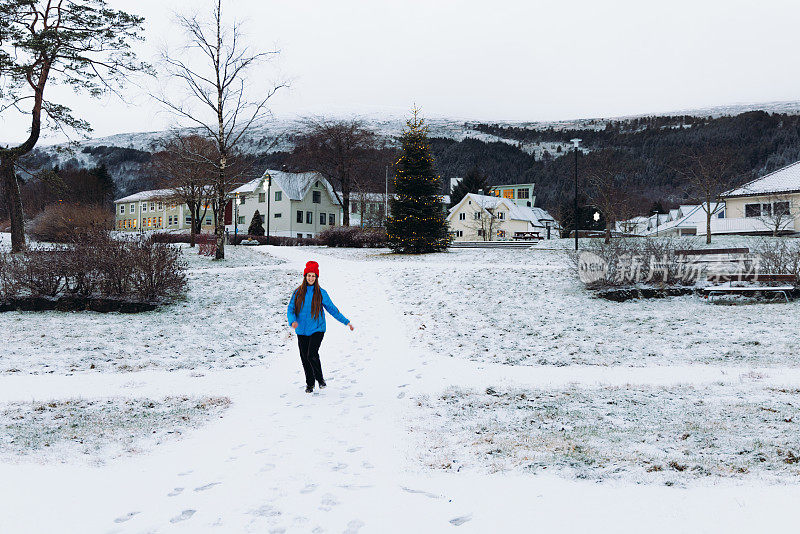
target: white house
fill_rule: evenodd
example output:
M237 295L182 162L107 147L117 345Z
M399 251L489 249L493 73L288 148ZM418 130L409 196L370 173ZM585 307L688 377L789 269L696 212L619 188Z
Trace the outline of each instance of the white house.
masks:
M629 220L617 222L615 230L621 233L642 236L681 236L706 234L706 212L703 206L699 205L682 205L663 214L635 217ZM725 216L725 203L714 204L714 210L712 216L712 232L714 225L714 221Z
M555 237L560 227L551 215L541 208L521 206L514 202L514 199L469 193L458 203L450 209L447 218L451 232L455 241L509 240L528 237L535 234L542 238Z
M328 181L320 174L315 172L295 173L273 170L267 170L263 175L239 187L231 193L234 198L233 211L229 225L226 220L226 229L231 233L246 234L256 210L258 210L265 228L268 214L270 235L292 237L314 237L320 232L336 225L341 225L341 208Z
M143 191L115 200L115 229L123 231L157 230L161 229L172 230L189 230L191 225L191 216L188 206L184 204L179 204L170 199L174 194L173 190L169 189ZM208 232L213 231L213 217L211 209L204 210L205 216L202 222L201 231Z

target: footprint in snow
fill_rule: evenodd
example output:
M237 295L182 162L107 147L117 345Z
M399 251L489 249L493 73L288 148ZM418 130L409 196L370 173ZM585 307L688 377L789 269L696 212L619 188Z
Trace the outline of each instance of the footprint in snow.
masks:
M346 534L357 534L360 529L366 525L362 520L355 519L348 523L347 528L344 532Z
M114 519L114 523L121 523L129 521L129 520L141 512L136 511L134 512L130 512L118 518Z
M222 483L220 482L214 482L195 488L194 491L196 492L205 491L214 487Z
M262 454L270 451L268 450L270 449L260 449L255 451L255 454Z
M196 510L188 509L183 511L178 515L170 519L170 523L176 523L190 519L196 512Z
M405 392L400 392L397 396L398 399L401 399L405 397Z
M307 484L304 488L300 490L301 495L302 494L308 494L316 490L316 486L317 488L316 484Z
M472 518L472 514L467 515L454 518L449 521L452 525L459 526L471 520Z
M272 534L283 534L286 532L286 528L284 527L277 527L269 530L269 533Z
M320 500L321 506L317 509L324 511L331 511L332 507L336 506L341 503L331 494L329 493L324 495L321 501Z
M172 497L176 496L182 493L184 489L183 487L176 487L171 492L167 494L167 496Z
M352 453L354 453L359 451L363 448L361 447L354 447L347 449L347 452Z
M276 466L272 463L267 463L260 468L260 472L266 472L274 470Z
M337 464L331 468L334 471L340 471L347 468L349 466L345 463L339 463Z
M265 504L256 509L252 510L248 512L249 514L261 517L275 517L281 515L281 512L269 504Z
M192 471L194 470L190 470L182 473L178 473L178 476L186 476L194 472Z

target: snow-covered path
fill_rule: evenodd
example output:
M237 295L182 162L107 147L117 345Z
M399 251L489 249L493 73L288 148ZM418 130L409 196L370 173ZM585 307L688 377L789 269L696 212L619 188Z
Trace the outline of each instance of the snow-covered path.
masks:
M410 399L421 393L434 393L453 384L479 388L498 383L641 383L737 381L744 369L692 368L521 368L445 359L411 349L399 314L387 296L379 262L354 262L290 247L271 247L268 252L284 259L300 274L304 262L313 258L321 264L321 282L341 311L353 321L355 333L330 318L320 354L330 387L307 396L296 346L261 367L206 371L147 371L138 373L61 376L0 376L0 401L103 396L159 397L194 393L230 396L233 404L223 417L181 439L163 444L145 454L122 457L97 467L71 463L52 465L0 465L0 487L0 532L23 532L439 532L457 528L459 532L534 531L573 532L726 532L777 531L785 527L800 495L799 486L754 486L730 481L687 489L569 480L557 476L426 472L410 457L418 437L409 434L405 418L415 405ZM800 375L793 370L780 378L784 382L800 384ZM251 291L265 291L271 282L266 275L262 285Z

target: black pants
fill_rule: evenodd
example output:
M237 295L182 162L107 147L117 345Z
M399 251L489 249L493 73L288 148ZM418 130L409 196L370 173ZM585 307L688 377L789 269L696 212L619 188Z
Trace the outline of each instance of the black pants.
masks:
M306 379L306 383L309 388L313 388L316 381L323 384L324 382L319 355L319 349L325 332L316 332L308 336L302 335L297 335L301 359Z

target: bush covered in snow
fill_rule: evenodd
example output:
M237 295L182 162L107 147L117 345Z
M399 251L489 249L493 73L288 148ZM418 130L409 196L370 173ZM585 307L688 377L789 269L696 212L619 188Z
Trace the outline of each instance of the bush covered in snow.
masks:
M800 277L800 240L783 238L764 238L753 247L753 251L759 259L759 271L765 273L772 273L793 274Z
M162 302L182 294L186 283L185 266L179 249L147 239L124 241L114 240L104 232L88 234L76 244L51 247L33 247L21 255L0 254L0 300L7 301L16 298L100 297L145 302Z
M322 232L320 232L317 239L319 244L331 247L366 248L382 248L387 246L387 239L386 230L382 228L363 228L355 226L346 227L342 226L334 226Z

